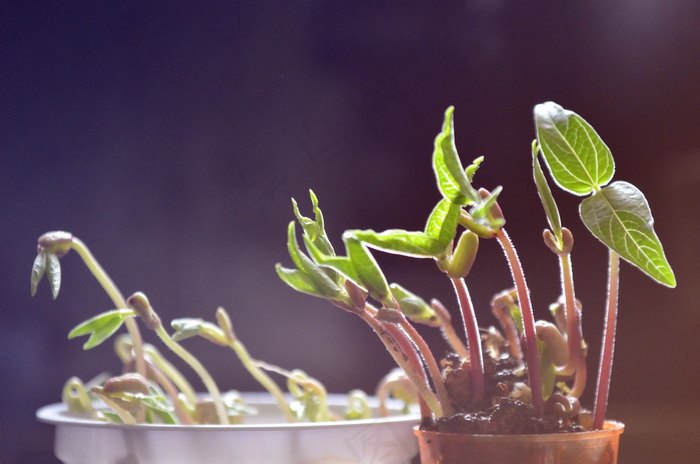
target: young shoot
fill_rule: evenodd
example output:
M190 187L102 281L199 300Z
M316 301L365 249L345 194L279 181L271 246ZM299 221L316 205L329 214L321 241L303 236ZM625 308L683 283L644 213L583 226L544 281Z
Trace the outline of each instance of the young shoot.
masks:
M506 218L498 202L503 188L484 189L473 186L474 175L484 160L479 158L465 168L456 150L452 107L447 109L442 129L435 140L432 166L440 197L422 231L390 230L348 230L342 235L346 256L336 254L327 236L317 197L310 192L315 219L303 217L293 199L294 213L303 230L305 253L298 244L293 221L288 228L288 248L294 267L276 266L279 277L295 290L324 299L363 318L375 331L405 374L403 382L410 381L422 406L425 424L449 424L456 412L475 433L504 433L512 427L495 423L500 409L516 408L534 419L527 424L556 424L557 430L602 429L610 380L615 331L620 257L633 264L657 281L672 288L676 281L653 229L653 220L645 197L632 185L623 181L611 182L615 167L610 151L586 120L550 101L534 107L537 138L531 145L533 176L549 227L543 234L545 248L554 253L559 263L561 292L551 310L554 321L536 320L525 273L515 247L505 228ZM593 418L579 405L587 379L586 357L587 347L582 334L582 305L575 292L572 263L573 233L562 225L556 202L548 185L541 160L558 187L583 198L579 215L588 229L609 248L608 290L604 338ZM452 329L450 313L437 299L430 304L398 284L390 284L370 249L415 258L432 258L453 285L463 327L462 336ZM468 282L478 266L477 252L483 239L496 239L502 249L512 277L511 286L491 299L491 310L501 328L480 329ZM452 352L442 360L442 370L436 370L437 359L412 326L417 322L440 328ZM541 429L523 427L532 434Z

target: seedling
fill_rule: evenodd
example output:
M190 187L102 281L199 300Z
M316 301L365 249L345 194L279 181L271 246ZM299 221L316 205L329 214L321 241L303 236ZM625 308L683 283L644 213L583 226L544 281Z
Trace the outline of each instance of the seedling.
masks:
M473 187L473 179L483 157L464 167L456 151L452 107L446 109L443 127L435 140L432 164L441 198L430 214L423 232L392 229L381 232L370 230L347 230L342 236L346 255L336 254L325 231L324 219L314 192L310 192L314 218L304 217L293 199L293 211L303 230L304 253L298 242L294 220L288 227L288 248L294 268L277 265L278 276L295 290L325 299L363 319L373 329L413 385L421 403L425 423L452 430L498 433L601 429L605 418L614 347L620 257L665 286L676 287L675 277L653 228L653 220L645 197L635 186L623 181L612 182L615 167L611 152L591 126L581 117L550 101L536 106L534 112L537 137L531 146L534 180L549 226L544 232L544 245L558 257L561 277L561 295L552 306L553 322L536 321L524 272L505 225L506 219L497 201L503 188L486 189ZM580 207L580 216L588 230L609 248L608 289L603 344L593 413L582 410L579 400L587 383L586 346L581 329L582 308L575 293L570 253L573 247L573 233L562 225L558 210L540 163L545 163L553 180L561 189L584 198ZM463 342L452 327L450 312L438 301L429 303L398 284L390 284L370 250L433 260L453 285L464 331ZM495 239L502 249L512 276L512 286L493 298L491 308L501 328L479 329L466 279L472 270L481 240ZM426 324L439 327L453 352L440 363L413 325ZM523 424L498 423L504 409L526 416Z
M47 276L54 300L58 295L61 282L61 269L59 259L72 250L76 251L110 297L116 308L91 317L71 330L69 338L88 336L83 349L90 349L102 344L126 324L127 332L116 337L114 347L127 373L115 377L101 376L86 385L76 377L70 378L63 388L63 400L71 414L106 421L130 424L142 423L183 424L225 424L241 422L243 416L254 413L236 392L222 393L205 367L194 355L181 345L180 341L195 336L200 336L218 345L231 348L248 371L274 398L288 421L328 421L340 419L328 407L326 390L320 382L299 370L288 371L254 359L234 332L229 314L221 307L216 312L216 324L198 319L188 318L171 321L174 333L170 334L144 294L139 291L126 299L81 240L69 233L60 231L43 234L38 241L38 253L32 269L31 290L33 296L42 277ZM149 330L153 330L164 345L189 365L201 380L209 395L199 395L186 378L154 346L143 343L137 319ZM347 418L367 418L371 413L366 395L353 390L349 395ZM266 372L273 372L286 378L288 394L284 393ZM96 408L96 398L109 408Z

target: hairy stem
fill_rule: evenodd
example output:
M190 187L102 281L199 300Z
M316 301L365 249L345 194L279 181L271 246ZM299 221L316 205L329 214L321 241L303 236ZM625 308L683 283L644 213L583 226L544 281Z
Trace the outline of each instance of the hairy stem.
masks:
M455 353L463 360L468 359L469 355L467 348L457 334L451 323L451 318L448 310L439 300L433 299L430 304L438 318L442 335Z
M427 405L430 411L437 417L441 417L443 413L441 404L429 386L422 362L413 345L401 328L391 323L383 323L376 318L376 310L368 304L366 309L358 313L363 320L370 325L383 343L396 363L406 374L415 386L422 399Z
M427 367L433 382L433 384L438 400L442 406L442 415L451 415L453 412L445 384L439 367L430 349L424 340L416 330L402 314L403 320L400 325L420 354Z
M530 300L529 289L516 251L504 228L500 228L497 233L496 236L507 258L516 289L522 314L526 354L525 352L528 368L528 375L532 397L532 402L536 413L540 418L543 414L544 406L540 368L537 346L534 315Z
M564 296L564 300L566 319L567 338L569 350L569 360L566 366L562 367L562 371L573 370L575 374L574 383L570 396L580 397L583 393L587 377L587 367L585 361L585 357L583 353L580 315L576 304L573 277L573 272L570 253L563 253L559 255L562 285L562 292Z
M466 284L463 279L459 278L451 280L456 293L460 308L467 339L467 346L470 356L472 397L474 401L479 401L483 400L485 393L485 385L482 349L477 320Z
M604 424L606 413L610 385L614 351L617 316L618 300L619 278L619 255L612 250L609 250L609 264L608 297L606 307L605 326L601 352L598 380L596 391L593 428L596 429L602 429Z

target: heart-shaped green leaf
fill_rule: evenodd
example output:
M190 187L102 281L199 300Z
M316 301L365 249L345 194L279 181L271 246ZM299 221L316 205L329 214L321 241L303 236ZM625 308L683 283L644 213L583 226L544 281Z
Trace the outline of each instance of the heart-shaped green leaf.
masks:
M553 101L535 105L534 112L538 140L547 165L554 180L563 189L579 196L586 195L609 183L613 176L615 167L611 152L592 127L576 113L566 110Z
M126 318L135 315L134 311L130 309L115 309L97 315L85 321L72 329L68 335L69 339L84 335L90 335L88 341L83 345L83 349L87 350L99 345L120 328Z
M590 231L600 240L623 258L640 269L661 284L671 287L676 287L675 276L666 258L661 244L653 229L653 220L649 206L643 194L634 185L621 181L616 181L583 201L580 207L581 218Z

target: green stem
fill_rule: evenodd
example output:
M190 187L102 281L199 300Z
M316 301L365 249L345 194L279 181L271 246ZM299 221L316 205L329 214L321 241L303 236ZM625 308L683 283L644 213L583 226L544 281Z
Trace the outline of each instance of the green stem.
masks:
M125 299L112 280L97 261L84 243L76 237L72 237L70 246L79 254L90 271L106 292L117 309L124 309L128 308ZM145 378L146 376L146 368L145 359L143 353L143 345L142 338L134 317L129 317L125 319L126 327L130 335L134 349L134 354L137 372Z
M534 315L530 300L529 289L516 251L505 229L500 228L496 235L509 263L511 272L515 285L519 303L522 313L527 362L528 368L528 375L532 397L532 402L538 417L543 416L544 404L540 367L537 344Z
M618 303L619 277L619 255L612 250L609 250L609 263L608 296L606 307L605 326L601 352L598 380L595 400L593 429L603 429L605 419L610 385L614 351Z
M282 391L276 383L260 368L258 364L251 356L243 344L239 340L229 342L229 347L231 347L247 370L276 400L289 422L296 422L296 419L285 399Z
M211 376L199 360L171 338L160 323L155 329L156 333L166 346L167 346L189 365L197 374L201 379L208 391L215 406L219 420L222 425L226 425L229 423L226 408L217 385Z
M581 327L579 314L575 299L573 272L570 253L561 253L559 257L565 308L567 337L569 352L569 360L566 365L560 370L564 371L571 370L575 373L574 384L570 396L579 397L583 394L587 378L587 368L583 352Z

